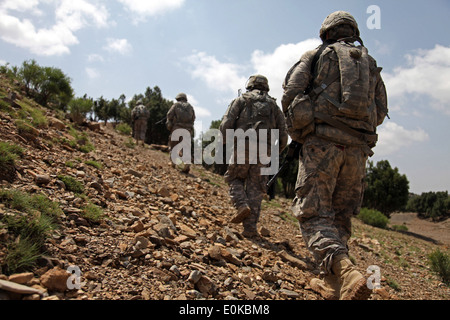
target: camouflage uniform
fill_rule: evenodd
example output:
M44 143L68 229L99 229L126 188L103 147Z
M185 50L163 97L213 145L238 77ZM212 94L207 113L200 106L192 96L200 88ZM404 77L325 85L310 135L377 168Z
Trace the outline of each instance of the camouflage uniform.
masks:
M166 125L171 134L178 129L184 129L188 130L191 136L192 142L194 135L194 125L196 117L194 109L188 101L185 93L179 93L176 98L177 102L168 110L167 116ZM179 142L177 141L172 141L171 136L169 138L169 146L171 151ZM190 167L187 163L184 167L183 171L188 172Z
M346 126L373 138L377 126L383 122L387 112L387 100L385 87L375 60L369 56L368 60L370 77L367 100L368 104L362 115L356 115L356 109L340 110L329 101L334 100L342 103L342 91L340 77L345 71L340 69L338 53L333 48L333 41L326 43L325 35L328 30L344 23L351 24L356 32L355 37L345 45L355 49L353 43L356 39L360 42L356 21L342 19L336 21L336 17L347 17L343 12L334 14L331 25L325 24L331 19L326 20L321 30L321 36L325 46L317 60L316 54L320 48L305 53L300 60L290 71L283 86L284 90L282 105L286 115L291 137L304 145L300 157L295 199L293 205L293 212L298 219L304 240L318 262L324 274L330 274L334 257L348 254L347 242L351 235L351 217L359 212L364 191L365 165L375 141L370 145L348 132ZM314 92L310 93L313 111L313 121L303 128L295 127L295 120L289 119L289 111L294 101L306 96L311 82L313 89L323 87L323 93L314 96ZM322 86L328 79L337 79L331 83ZM340 122L339 126L334 125L336 119Z
M137 142L142 141L144 144L146 135L148 118L149 118L149 112L146 108L142 103L143 102L139 101L137 106L133 109L132 113L133 125L133 135Z
M251 128L255 129L259 140L260 137L258 129L279 129L279 153L286 147L288 138L285 121L283 114L273 98L268 95L269 88L266 77L258 75L251 77L247 89L248 91L236 99L232 101L221 123L220 130L224 138L224 143L226 143L226 131L230 129L243 129L244 132ZM229 161L228 171L225 174L225 180L229 185L229 191L232 202L235 208L239 210L244 207L250 207L250 214L242 221L244 228L244 235L257 235L257 223L260 217L261 203L264 195L267 191L266 187L268 176L261 174L261 169L265 166L256 159L254 165L250 157L257 156L257 146L259 142L254 141L245 145L245 163L242 165L240 161L236 161L238 157L237 150L234 149L232 157ZM260 113L256 116L251 116L249 110L252 110L252 105L248 104L260 104ZM264 79L264 85L253 84L253 79ZM270 154L270 144L271 138L267 136L268 148L268 157Z

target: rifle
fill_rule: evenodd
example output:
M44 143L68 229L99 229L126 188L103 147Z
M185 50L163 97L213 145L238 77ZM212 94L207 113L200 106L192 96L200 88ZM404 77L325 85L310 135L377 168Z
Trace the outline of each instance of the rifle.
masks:
M290 163L290 162L299 157L302 146L303 145L295 141L292 141L289 146L288 148L288 152L283 161L278 171L270 180L267 184L267 188L270 188L274 182L275 182L278 177Z
M166 121L167 117L166 115L164 118L155 123L155 125L157 125L161 124Z

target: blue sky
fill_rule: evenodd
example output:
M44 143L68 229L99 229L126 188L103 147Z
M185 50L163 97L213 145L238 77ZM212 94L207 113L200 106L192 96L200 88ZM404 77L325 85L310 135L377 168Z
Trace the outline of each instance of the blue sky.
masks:
M445 0L413 1L400 0L392 1L323 0L309 1L281 0L95 0L0 0L0 64L21 65L24 60L35 59L40 65L57 67L70 77L77 96L117 98L124 93L129 100L134 94L143 93L147 87L159 86L165 98L172 99L180 92L186 92L197 113L197 130L207 129L212 121L222 117L228 105L252 74L261 73L268 77L272 95L280 101L282 93L281 84L290 66L296 62L304 52L320 44L318 35L321 24L327 15L336 10L347 10L357 19L364 43L383 69L382 75L386 83L389 97L390 117L379 129L380 139L373 161L387 160L410 180L410 192L445 191L450 189L449 145L450 133L448 126L450 118L450 27L450 2ZM375 4L379 9L379 16L368 8Z

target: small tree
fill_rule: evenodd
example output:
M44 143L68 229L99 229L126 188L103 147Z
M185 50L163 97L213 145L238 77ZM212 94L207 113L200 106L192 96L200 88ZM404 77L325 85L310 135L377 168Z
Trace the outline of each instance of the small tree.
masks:
M364 196L363 206L368 208L377 210L389 217L392 212L404 208L408 201L409 191L409 182L406 176L400 174L398 168L393 169L387 160L378 162L374 167L373 162L369 161L367 171L366 184L366 188Z
M94 103L92 98L88 98L85 96L86 97L72 99L69 103L68 110L70 117L72 121L79 125L83 122L86 117L87 114L92 111L92 110Z
M28 95L35 97L38 102L45 106L46 106L51 102L59 109L66 111L66 107L73 96L73 91L70 78L65 75L60 69L52 67L40 67L35 60L24 61L18 72L18 74L21 78L25 86Z

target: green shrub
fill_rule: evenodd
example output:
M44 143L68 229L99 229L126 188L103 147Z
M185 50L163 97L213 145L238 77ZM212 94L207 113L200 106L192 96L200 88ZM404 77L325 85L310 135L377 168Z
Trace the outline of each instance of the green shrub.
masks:
M450 283L450 257L447 253L442 252L438 249L435 250L435 251L431 253L428 257L431 265L431 269L440 276L445 284L449 285Z
M408 227L404 225L393 225L391 228L395 231L408 231Z
M121 123L117 125L115 129L120 133L127 136L131 135L132 129L127 123Z
M372 209L362 208L360 212L357 217L365 223L372 226L384 229L386 228L389 221L389 217L388 219L384 214L379 211Z
M85 164L92 166L98 169L102 169L102 167L103 167L101 163L96 162L98 161L91 160L87 160L89 161L85 161Z
M16 211L4 215L0 222L5 225L9 232L14 233L16 241L7 244L7 252L3 262L5 269L8 273L12 273L23 270L29 270L40 256L45 241L58 226L58 219L62 211L57 203L51 201L43 195L31 195L15 190L0 190L0 200L6 207Z
M0 166L8 166L14 165L15 159L16 161L19 156L22 156L24 152L22 148L19 146L6 142L1 142L0 140Z
M91 203L87 205L83 210L82 216L86 219L87 219L93 222L99 222L104 218L104 214L102 209L99 207Z
M15 166L15 162L19 157L23 155L23 149L16 145L5 142L0 142L0 181L5 180L9 182L13 182L16 179L17 175Z
M75 193L80 194L84 192L84 188L83 184L74 178L69 176L62 176L60 175L59 174L58 179L62 181L66 187L67 190Z

